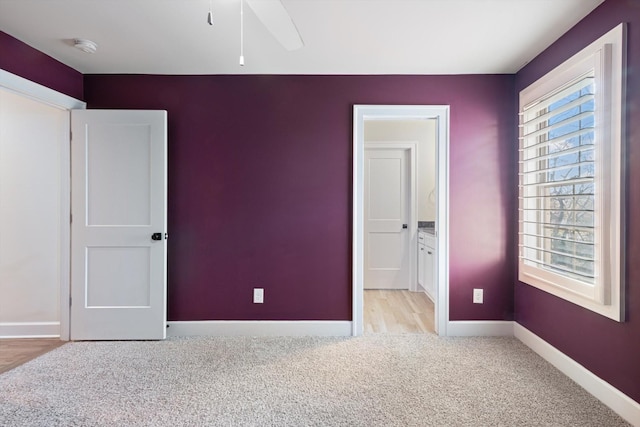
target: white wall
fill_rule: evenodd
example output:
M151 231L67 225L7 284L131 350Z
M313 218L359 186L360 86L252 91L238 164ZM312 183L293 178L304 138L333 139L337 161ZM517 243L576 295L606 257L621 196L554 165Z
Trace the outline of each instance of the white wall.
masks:
M63 144L68 144L69 120L67 112L0 89L0 336L45 335L59 335L61 264L60 260L61 208L61 153Z
M364 124L364 142L371 142L381 141L388 142L396 141L401 142L418 141L417 165L418 217L418 221L435 221L436 215L436 161L437 123L435 119L428 120L367 120Z

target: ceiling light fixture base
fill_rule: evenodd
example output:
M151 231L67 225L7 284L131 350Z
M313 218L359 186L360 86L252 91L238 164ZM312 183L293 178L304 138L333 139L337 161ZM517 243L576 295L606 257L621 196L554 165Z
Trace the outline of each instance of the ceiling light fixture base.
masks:
M91 40L76 38L72 41L74 41L74 47L86 53L90 53L92 54L96 52L97 48L97 44Z

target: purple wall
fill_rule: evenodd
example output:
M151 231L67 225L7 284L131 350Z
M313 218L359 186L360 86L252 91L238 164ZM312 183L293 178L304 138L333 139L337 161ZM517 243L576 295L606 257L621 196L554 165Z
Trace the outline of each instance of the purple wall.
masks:
M90 108L168 109L169 122L169 318L173 320L237 319L326 320L351 320L351 218L352 104L451 104L451 320L484 319L512 319L513 304L513 167L514 143L513 96L513 76L202 76L86 75L83 83ZM265 287L265 305L251 304L252 287ZM485 305L472 305L472 287L485 288Z
M83 99L83 74L61 63L49 56L33 48L5 33L0 30L0 69L7 71L78 99Z
M167 109L169 113L169 232L169 316L170 320L239 319L347 320L351 318L351 184L352 104L451 104L451 149L450 320L510 320L513 312L514 262L517 251L515 223L515 125L513 76L130 76L92 75L84 76L8 35L0 31L0 68L82 100L84 92L91 108ZM640 224L627 221L627 322L617 323L524 284L515 281L515 308L517 321L640 403ZM640 0L608 0L516 75L515 94L620 22L628 22L628 65L627 188L640 188ZM640 218L640 192L627 190L627 218ZM251 289L258 286L266 288L265 305L251 304ZM473 287L485 288L485 305L471 304Z
M451 151L450 320L508 320L512 318L516 237L514 76L135 76L85 75L84 90L89 107L166 109L169 113L169 232L169 319L176 320L233 319L327 319L346 320L351 318L351 117L353 104L451 104ZM637 401L640 393L640 224L627 221L627 322L618 323L515 281L515 308L517 321ZM628 22L628 65L627 188L640 188L640 0L608 0L516 75L515 94L620 22ZM0 68L78 98L83 98L83 75L0 31ZM640 218L640 192L627 190L627 218ZM265 305L251 304L251 288L266 287ZM485 288L485 305L471 304L473 287Z
M623 323L616 322L517 281L515 288L515 301L516 321L521 324L635 400L640 402L640 223L634 219L640 218L640 118L640 0L609 0L604 3L516 75L516 87L518 92L621 22L628 22L627 130L626 146L627 150L627 218L626 247L627 321Z

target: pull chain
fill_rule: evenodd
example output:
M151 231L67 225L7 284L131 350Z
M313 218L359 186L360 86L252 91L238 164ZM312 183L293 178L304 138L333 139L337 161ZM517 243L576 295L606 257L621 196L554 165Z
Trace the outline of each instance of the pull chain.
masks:
M240 0L240 51L239 64L240 66L244 66L244 33L243 29L244 13L243 8L244 0Z

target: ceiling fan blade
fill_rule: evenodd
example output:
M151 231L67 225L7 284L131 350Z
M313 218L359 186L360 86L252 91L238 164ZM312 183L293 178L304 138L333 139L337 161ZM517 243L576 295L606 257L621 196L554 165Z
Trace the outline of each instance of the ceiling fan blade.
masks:
M246 2L263 24L286 50L292 51L301 48L304 44L298 31L293 21L280 0L246 0Z

